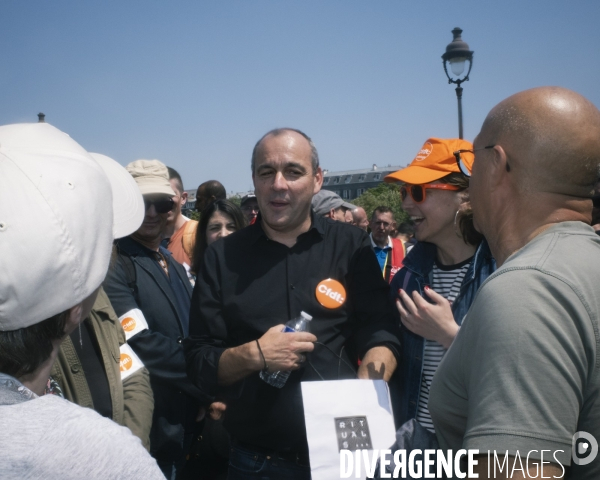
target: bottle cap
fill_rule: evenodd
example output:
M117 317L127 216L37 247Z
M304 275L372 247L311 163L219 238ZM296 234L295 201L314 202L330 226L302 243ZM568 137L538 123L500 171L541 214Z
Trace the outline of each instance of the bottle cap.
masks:
M304 318L309 321L311 321L313 317L307 313L303 311L301 311L300 315Z

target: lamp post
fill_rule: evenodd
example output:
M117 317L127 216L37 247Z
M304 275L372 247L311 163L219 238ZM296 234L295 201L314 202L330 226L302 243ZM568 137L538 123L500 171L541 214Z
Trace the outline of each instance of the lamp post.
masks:
M461 85L464 81L468 81L473 61L473 51L470 51L467 43L461 39L462 29L455 27L452 31L454 37L452 42L447 45L445 53L442 55L444 70L450 84L457 84L456 91L458 106L459 130L459 139L463 138L462 101L462 93L463 89ZM468 60L469 64L466 75L462 77L465 70L465 64ZM448 64L450 64L450 69L453 75L448 74Z

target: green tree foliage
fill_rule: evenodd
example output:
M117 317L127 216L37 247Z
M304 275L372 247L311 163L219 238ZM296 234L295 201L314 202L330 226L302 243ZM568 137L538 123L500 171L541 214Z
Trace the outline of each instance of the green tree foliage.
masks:
M403 209L399 190L401 188L396 184L382 183L376 187L369 189L359 197L350 202L364 208L370 221L373 211L379 206L387 206L393 211L395 221L398 225L410 221L408 215Z
M241 198L239 195L235 195L235 196L228 197L227 199L239 207L241 206Z
M189 209L191 210L186 210L188 211L184 214L190 219L199 221L200 217L200 212L193 210Z

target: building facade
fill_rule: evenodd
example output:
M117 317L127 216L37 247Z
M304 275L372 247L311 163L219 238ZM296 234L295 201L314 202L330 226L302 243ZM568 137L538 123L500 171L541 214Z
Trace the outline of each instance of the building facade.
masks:
M196 189L192 189L194 190L185 190L188 194L187 200L185 204L182 208L182 211L185 215L188 210L195 210L196 196Z
M342 171L330 172L324 169L323 189L333 191L346 200L351 200L360 196L368 189L376 187L383 182L384 176L406 167L404 166L391 166L379 167L375 164L369 169L365 169Z

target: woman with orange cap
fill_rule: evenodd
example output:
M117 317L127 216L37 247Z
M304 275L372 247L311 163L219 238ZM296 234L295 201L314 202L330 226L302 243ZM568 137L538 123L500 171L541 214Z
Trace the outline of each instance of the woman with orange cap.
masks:
M391 282L391 295L400 317L401 327L402 358L391 385L391 390L397 426L414 418L424 427L434 433L434 428L428 409L429 390L434 373L454 338L479 286L495 269L495 263L485 239L475 230L468 195L470 169L474 159L472 143L463 140L429 138L410 165L386 177L385 182L402 182L401 193L404 209L410 216L415 225L415 236L418 242L405 258L403 266Z

